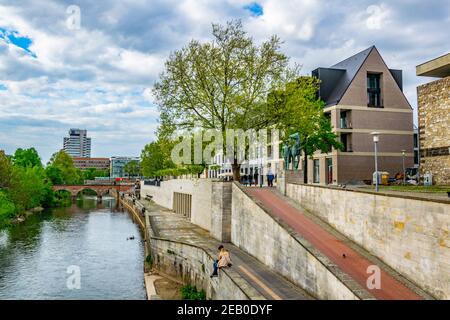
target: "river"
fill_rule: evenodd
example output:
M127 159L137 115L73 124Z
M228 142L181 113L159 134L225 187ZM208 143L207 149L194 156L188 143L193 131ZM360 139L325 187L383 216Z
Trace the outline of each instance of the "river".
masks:
M28 217L26 221L7 230L0 231L0 299L146 299L143 274L144 246L139 228L133 221L128 213L118 210L114 199L104 197L102 203L98 205L95 197L83 197L70 207L52 209ZM126 240L133 235L135 240Z

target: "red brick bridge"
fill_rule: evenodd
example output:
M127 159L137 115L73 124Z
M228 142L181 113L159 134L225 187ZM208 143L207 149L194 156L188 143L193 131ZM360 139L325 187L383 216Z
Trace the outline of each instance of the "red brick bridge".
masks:
M78 193L84 190L91 190L96 191L97 197L101 198L103 195L108 194L111 190L115 190L119 192L128 192L132 191L133 185L126 184L128 185L57 185L53 186L53 191L59 191L63 190L67 191L71 193L72 197L77 197Z

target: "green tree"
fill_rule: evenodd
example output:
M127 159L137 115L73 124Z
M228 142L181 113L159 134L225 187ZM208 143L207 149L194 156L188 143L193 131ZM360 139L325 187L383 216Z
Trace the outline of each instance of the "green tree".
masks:
M132 160L125 164L124 168L124 172L130 177L135 177L140 175L141 170L139 161L135 160Z
M307 183L307 158L313 155L315 151L330 152L331 148L342 149L343 145L339 142L338 137L332 130L330 119L326 117L323 111L324 103L317 95L319 87L319 81L316 77L298 77L295 81L287 83L284 88L272 91L269 95L267 101L267 108L266 112L273 117L273 121L280 130L281 128L284 138L294 133L299 133L301 148L305 155L304 172L304 182Z
M39 167L43 167L42 166L41 160L38 153L35 149L35 148L24 149L18 148L15 152L12 158L13 164L17 166L27 167L28 166L35 167L35 166Z
M0 189L5 188L9 186L11 177L12 169L12 165L10 160L3 150L0 150Z
M94 168L88 168L85 170L80 171L80 176L81 176L83 180L93 180L97 177L108 177L110 173L109 174L109 170L101 170Z
M53 185L62 185L64 181L63 178L62 170L58 167L51 165L50 165L45 168L45 173L46 177L50 180Z
M8 225L10 219L14 218L16 211L16 209L14 203L12 202L4 191L0 190L0 229Z
M15 205L18 212L39 206L46 199L47 193L46 189L48 188L45 182L45 178L43 169L39 167L31 167L13 166L11 184L8 190L8 195Z
M173 53L165 63L165 68L154 88L155 97L161 113L161 117L172 123L176 129L191 129L199 125L205 129L218 129L225 138L226 129L257 129L267 126L268 122L264 114L260 112L268 93L275 87L291 77L292 72L288 69L288 58L279 51L281 42L277 36L273 36L267 41L258 46L254 44L252 39L244 32L240 21L233 21L224 26L213 24L212 29L213 41L205 43L193 40L185 47ZM233 166L234 179L239 180L240 164L235 159Z
M51 160L50 158L49 166L53 166L60 169L63 182L63 184L71 185L75 184L79 184L82 177L80 177L78 170L74 167L73 160L65 151L61 150L60 151L52 155Z

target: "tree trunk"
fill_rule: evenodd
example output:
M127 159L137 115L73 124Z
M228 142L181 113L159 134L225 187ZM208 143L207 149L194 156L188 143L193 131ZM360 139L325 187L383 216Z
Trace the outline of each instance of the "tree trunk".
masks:
M305 153L305 158L303 171L304 179L304 184L307 184L308 182L308 158L306 154Z
M237 159L234 159L234 163L232 165L233 181L241 182L240 181L240 169L241 165L237 163Z

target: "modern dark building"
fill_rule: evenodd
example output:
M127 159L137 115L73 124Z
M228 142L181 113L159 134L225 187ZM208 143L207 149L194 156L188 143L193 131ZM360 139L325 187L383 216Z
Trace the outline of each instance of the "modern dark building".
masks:
M343 151L333 149L328 153L316 153L308 164L308 183L336 184L357 183L372 179L372 175L375 170L374 147L372 132L379 132L378 153L378 171L388 171L392 177L403 169L403 150L405 150L405 166L410 168L414 166L413 137L413 111L402 90L402 71L388 68L376 47L372 46L328 68L317 68L311 74L321 80L319 95L325 102L324 112L330 119L335 132L339 135L340 139L344 146Z

